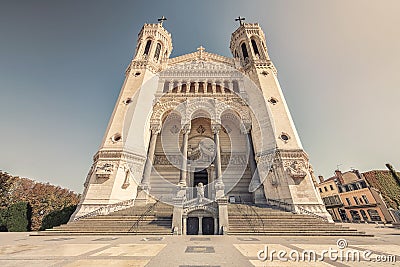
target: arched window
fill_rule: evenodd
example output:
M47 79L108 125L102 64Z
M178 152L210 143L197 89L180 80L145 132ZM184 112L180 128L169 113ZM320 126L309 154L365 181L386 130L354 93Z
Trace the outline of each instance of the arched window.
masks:
M148 55L151 45L151 42L153 41L149 40L148 40L146 44L145 49L143 55Z
M139 43L136 51L136 56L138 54L141 46L141 43Z
M260 56L258 48L256 43L254 39L251 39L251 43L253 48L253 50L255 54L256 55Z
M161 49L161 45L162 44L158 43L157 44L154 57L155 60L158 60L160 56Z
M244 59L248 58L248 53L247 48L245 43L242 43L241 47L243 56Z

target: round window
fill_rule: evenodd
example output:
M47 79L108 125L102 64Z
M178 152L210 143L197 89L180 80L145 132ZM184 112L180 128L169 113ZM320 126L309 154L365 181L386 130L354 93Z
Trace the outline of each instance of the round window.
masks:
M121 141L122 137L121 134L118 133L114 134L111 138L112 142L116 143L117 142Z
M269 99L269 102L274 105L278 103L278 100L272 97Z
M132 99L130 98L128 98L124 100L124 104L126 104L126 105L132 102Z
M291 138L287 135L288 134L283 133L280 135L280 139L286 142Z

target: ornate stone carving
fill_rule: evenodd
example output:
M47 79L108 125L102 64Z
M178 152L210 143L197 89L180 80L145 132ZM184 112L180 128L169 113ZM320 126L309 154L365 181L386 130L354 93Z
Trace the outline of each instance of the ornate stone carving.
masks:
M169 165L180 166L181 164L181 156L179 155L167 155L169 156L163 155L155 155L154 164L155 165Z
M231 165L235 165L242 166L247 165L248 158L246 154L222 154L221 157L221 163L222 165L226 165L230 164Z
M204 125L200 125L196 130L199 134L202 134L206 131L204 127L202 126Z
M219 133L221 129L221 125L219 124L212 124L211 127L213 133L215 134L219 134Z
M184 133L189 134L189 133L191 129L191 125L189 124L186 124L182 125L181 129L182 133Z
M152 124L150 125L150 129L152 133L153 134L159 134L161 131L161 125L159 124Z
M178 126L177 125L173 125L170 130L170 132L174 135L178 133L179 133L180 130Z
M303 161L297 160L292 160L288 161L284 161L283 165L286 171L287 172L288 172L291 177L295 179L299 179L304 178L307 174L307 172L305 170L305 165Z
M102 162L98 162L96 166L96 171L95 173L97 178L104 179L108 179L114 171L115 167L114 163L109 161L106 161Z

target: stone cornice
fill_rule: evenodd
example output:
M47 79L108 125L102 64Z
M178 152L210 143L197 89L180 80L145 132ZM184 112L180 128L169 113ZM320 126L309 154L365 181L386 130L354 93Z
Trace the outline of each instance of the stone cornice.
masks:
M142 161L144 162L146 158L140 155L135 154L130 152L118 150L99 150L93 157L93 161L95 162L101 159L119 160L122 159L130 161Z

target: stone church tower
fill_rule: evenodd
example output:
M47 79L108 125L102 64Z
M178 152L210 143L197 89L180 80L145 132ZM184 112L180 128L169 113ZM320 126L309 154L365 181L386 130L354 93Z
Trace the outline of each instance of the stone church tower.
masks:
M85 189L78 207L71 220L98 214L106 214L125 209L153 205L160 202L173 207L172 230L178 234L185 234L191 218L212 218L216 234L229 229L227 203L250 203L254 205L265 206L281 203L292 207L296 213L312 214L331 220L315 187L315 178L307 155L303 149L277 78L277 71L269 57L264 34L258 23L242 23L232 35L230 45L233 59L207 52L202 46L192 53L171 58L172 38L160 21L156 24L145 24L139 34L134 58L126 69L124 82L99 150L94 157L94 162L85 181Z

